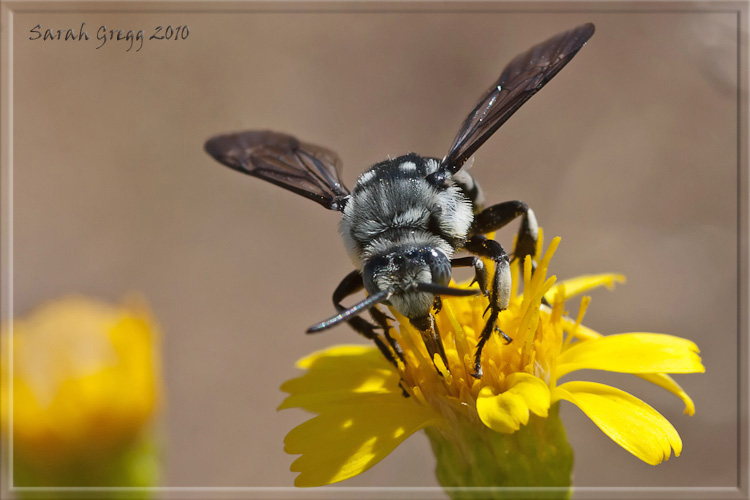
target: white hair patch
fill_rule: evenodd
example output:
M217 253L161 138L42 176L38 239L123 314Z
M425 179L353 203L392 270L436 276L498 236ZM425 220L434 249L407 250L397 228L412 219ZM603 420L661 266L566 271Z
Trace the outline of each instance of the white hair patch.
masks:
M361 174L356 183L361 185L366 184L376 176L376 172L373 170L367 170Z
M403 172L413 172L417 170L417 167L415 163L410 161L406 161L408 162L404 162L399 165L399 169Z

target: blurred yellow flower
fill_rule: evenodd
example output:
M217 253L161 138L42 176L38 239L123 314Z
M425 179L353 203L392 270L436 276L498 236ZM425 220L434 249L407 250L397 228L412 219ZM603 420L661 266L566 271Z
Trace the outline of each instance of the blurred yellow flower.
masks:
M119 307L75 295L44 304L25 317L15 318L12 325L4 325L2 333L2 350L6 355L2 364L2 425L5 432L12 431L13 441L12 452L16 469L15 485L58 486L87 484L102 485L153 485L156 464L151 437L151 424L162 398L159 345L159 334L145 305L136 298Z
M425 428L438 460L438 476L443 486L493 486L532 485L567 486L573 461L562 426L557 424L557 401L566 400L579 407L597 426L622 447L649 464L657 464L682 450L682 441L673 426L650 405L615 387L592 382L574 381L557 384L560 378L580 369L597 369L638 375L676 394L686 404L686 413L693 414L694 406L688 395L666 373L704 372L695 343L677 337L650 333L626 333L604 337L580 324L589 301L585 296L576 319L568 318L564 301L593 288L612 285L624 277L612 274L585 276L555 285L555 276L547 278L548 265L560 240L555 238L532 275L530 260L524 265L524 294L514 290L509 308L499 315L498 326L514 340L508 345L497 334L487 343L482 354L483 378L473 378L475 345L484 325L485 297L445 297L436 318L449 366L438 356L431 360L417 330L394 310L390 310L400 324L393 334L403 349L405 362L396 367L371 346L339 346L315 353L297 362L306 373L285 383L281 389L289 394L279 409L298 407L319 415L293 429L285 438L285 452L302 455L292 464L297 486L324 485L350 478L372 467L415 431ZM514 266L513 283L518 283L518 267ZM551 306L542 306L543 296Z

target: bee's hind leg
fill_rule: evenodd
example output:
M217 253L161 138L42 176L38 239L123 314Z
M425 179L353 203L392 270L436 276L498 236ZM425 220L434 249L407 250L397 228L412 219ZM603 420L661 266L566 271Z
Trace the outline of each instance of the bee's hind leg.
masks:
M526 203L517 200L500 203L487 208L475 215L470 231L470 235L482 235L498 230L514 220L518 217L522 217L517 240L513 255L513 260L519 259L522 263L526 256L531 256L533 265L535 266L536 246L539 233L538 224L534 212Z
M486 234L500 229L518 217L522 217L512 261L519 260L522 264L527 256L531 256L532 272L536 270L537 263L535 259L536 255L536 248L539 235L538 224L534 212L526 203L517 200L496 204L476 214L469 234L476 235ZM547 300L543 298L542 303L549 306Z

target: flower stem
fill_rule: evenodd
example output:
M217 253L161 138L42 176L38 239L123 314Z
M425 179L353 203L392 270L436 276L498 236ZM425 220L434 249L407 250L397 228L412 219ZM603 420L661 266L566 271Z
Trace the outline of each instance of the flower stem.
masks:
M554 405L545 419L531 415L528 423L516 432L511 434L498 433L488 428L471 424L459 425L447 432L428 427L425 431L430 440L437 462L436 472L438 480L452 499L508 499L512 498L569 499L573 459L573 453L567 441L565 431L558 414L558 405Z

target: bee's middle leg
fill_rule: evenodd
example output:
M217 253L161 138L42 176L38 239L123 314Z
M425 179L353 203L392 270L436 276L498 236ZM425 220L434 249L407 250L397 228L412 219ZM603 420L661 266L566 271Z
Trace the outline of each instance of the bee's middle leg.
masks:
M468 239L464 248L475 255L493 260L495 264L495 269L490 286L490 304L488 308L490 315L481 333L476 348L473 377L478 378L482 377L481 358L482 349L494 330L497 330L509 344L513 340L496 326L499 313L507 308L510 302L511 284L510 259L501 244L482 235L475 235Z

